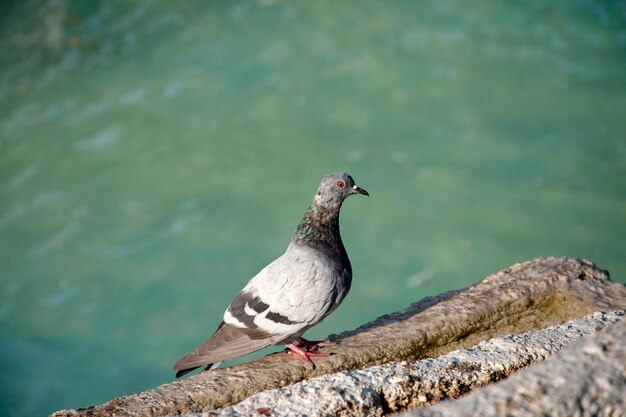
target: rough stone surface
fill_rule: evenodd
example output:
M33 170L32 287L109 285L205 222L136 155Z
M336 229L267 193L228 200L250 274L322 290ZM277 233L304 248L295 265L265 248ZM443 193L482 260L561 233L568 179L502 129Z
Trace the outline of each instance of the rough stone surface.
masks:
M545 329L513 336L491 339L469 349L460 349L438 358L407 362L397 362L355 371L346 371L315 378L286 387L255 394L235 406L200 414L189 414L185 417L235 417L259 414L258 410L262 410L274 417L289 416L381 416L409 408L432 404L442 400L454 398L479 387L507 377L521 368L542 361L565 346L572 345L621 319L624 311L608 313L594 313L583 318ZM464 408L457 408L450 415L456 415ZM493 415L504 415L503 410Z
M268 356L245 364L203 373L141 393L117 398L99 406L56 412L53 416L163 416L211 410L235 404L256 393L288 385L310 378L345 370L353 370L394 361L411 360L440 356L456 349L473 346L483 340L510 334L517 334L566 322L593 312L626 309L626 287L611 281L607 272L598 268L590 261L566 258L540 258L512 266L488 277L470 288L424 299L399 312L384 316L353 331L340 334L336 345L324 349L335 354L324 358L316 358L316 368L312 369L289 355L281 353Z
M455 401L445 401L431 407L414 410L402 415L420 417L473 416L496 417L505 415L515 417L552 416L575 416L622 417L626 415L626 320L621 320L595 336L586 338L580 343L563 350L541 363L523 370L504 381L477 391Z

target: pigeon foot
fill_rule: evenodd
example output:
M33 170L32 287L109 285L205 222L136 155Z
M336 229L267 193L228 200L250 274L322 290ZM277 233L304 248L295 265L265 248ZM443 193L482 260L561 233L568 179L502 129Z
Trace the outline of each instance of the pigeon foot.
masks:
M332 355L329 353L316 353L315 351L311 351L305 348L305 349L297 345L291 344L287 344L286 347L290 350L286 353L298 355L299 357L303 359L315 369L315 365L310 358L313 357L326 357ZM317 351L318 346L317 344L312 348Z
M335 345L335 342L329 339L320 340L316 341L310 341L302 337L298 337L296 347L302 348L308 352L316 352L320 346Z

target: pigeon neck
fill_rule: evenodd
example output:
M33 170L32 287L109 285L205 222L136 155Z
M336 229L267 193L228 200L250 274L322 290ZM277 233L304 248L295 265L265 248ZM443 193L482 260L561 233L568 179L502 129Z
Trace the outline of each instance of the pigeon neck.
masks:
M340 205L333 205L323 206L314 201L308 209L297 228L292 241L296 243L312 247L323 251L331 255L345 256L346 252L341 239L339 227L339 217Z

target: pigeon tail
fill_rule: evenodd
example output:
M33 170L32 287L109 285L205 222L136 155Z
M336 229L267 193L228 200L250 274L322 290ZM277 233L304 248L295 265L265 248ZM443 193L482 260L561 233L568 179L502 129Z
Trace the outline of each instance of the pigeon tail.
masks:
M185 375L190 372L195 371L193 370L200 368L198 367L192 367L194 368L190 368L177 371L177 372L175 376L177 378L179 378Z
M195 367L184 369L177 371L176 376L176 378L179 378L199 368L200 368L200 366L196 366L198 367ZM221 364L223 362L218 362L211 364L207 364L204 370L205 371L212 370L218 368Z
M240 329L232 326L226 323L222 322L211 338L188 354L179 359L174 366L173 369L177 371L177 377L182 376L200 367L208 364L207 369L214 369L225 360L232 359L254 352L270 345L271 343L268 337L264 338L254 339L245 333L245 329Z

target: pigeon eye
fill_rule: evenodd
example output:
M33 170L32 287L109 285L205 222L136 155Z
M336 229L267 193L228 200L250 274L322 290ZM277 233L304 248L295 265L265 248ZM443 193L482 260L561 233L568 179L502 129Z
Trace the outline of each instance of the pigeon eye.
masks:
M345 182L340 180L340 181L337 182L337 186L340 188L344 188L345 186Z

